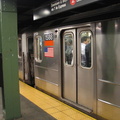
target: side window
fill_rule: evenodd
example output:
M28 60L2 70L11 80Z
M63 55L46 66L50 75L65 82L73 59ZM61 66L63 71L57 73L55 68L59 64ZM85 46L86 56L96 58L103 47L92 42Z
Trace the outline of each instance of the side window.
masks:
M22 40L20 38L18 41L18 57L21 58L22 56Z
M91 49L93 40L92 39L92 33L89 29L88 31L82 31L80 34L80 41L81 55L81 65L82 67L91 68L92 66L92 50Z
M64 42L64 51L65 61L64 61L66 65L71 65L69 66L73 65L73 40L74 38L73 33L65 33L63 38Z
M42 54L42 37L40 36L35 36L35 50L36 48L35 53L35 58L37 62L42 62L43 57Z

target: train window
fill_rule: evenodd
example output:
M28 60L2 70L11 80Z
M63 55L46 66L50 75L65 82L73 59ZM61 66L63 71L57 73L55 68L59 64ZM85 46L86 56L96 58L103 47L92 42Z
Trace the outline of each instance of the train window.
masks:
M37 62L42 62L42 57L43 59L42 52L42 37L40 36L36 36L35 38L35 42L36 46L35 44L36 48L36 51L35 58Z
M89 29L88 31L82 31L80 34L80 45L81 51L80 49L81 53L81 66L87 68L91 68L92 64L91 65L92 61L92 56L91 58L92 53L91 46L92 48L91 44L92 46L92 33Z
M73 64L73 41L74 37L73 39L73 33L65 33L64 36L64 52L65 60L65 64L68 65L72 66Z
M22 56L22 40L20 38L18 41L18 57L21 58Z

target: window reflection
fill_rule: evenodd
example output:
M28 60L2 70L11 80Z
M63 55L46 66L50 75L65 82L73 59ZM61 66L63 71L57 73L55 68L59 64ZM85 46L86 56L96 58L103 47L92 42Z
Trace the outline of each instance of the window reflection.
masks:
M91 31L83 31L80 33L81 43L81 65L82 67L86 67L90 68L91 66L91 39L92 35Z
M68 65L72 65L73 63L73 34L71 33L67 33L64 35L65 49L65 64Z

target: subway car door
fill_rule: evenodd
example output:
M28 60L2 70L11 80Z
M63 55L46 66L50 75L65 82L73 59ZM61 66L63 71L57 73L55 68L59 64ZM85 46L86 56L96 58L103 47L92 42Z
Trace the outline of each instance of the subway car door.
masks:
M34 57L33 44L33 37L28 37L27 39L28 43L27 41L28 45L27 44L28 48L28 53L27 55L28 59L27 57L28 61L28 84L33 85L34 85Z
M72 30L66 30L63 34L63 98L64 98L71 101L76 103L76 42L75 44L76 38L76 33L75 29L70 29Z
M90 112L92 112L94 108L95 98L94 100L95 94L95 89L94 84L95 86L94 77L94 73L93 75L94 70L93 59L93 31L91 25L87 26L88 27L83 27L76 29L72 29L64 31L63 36L63 98L67 100L71 101L81 106Z
M86 108L87 108L92 112L94 108L95 103L94 105L95 100L94 102L95 98L94 100L95 94L95 89L94 72L94 67L93 62L94 64L93 58L94 54L93 56L93 45L94 27L92 27L92 25L87 26L89 27L84 27L77 29L77 88L78 104L79 104L85 107Z

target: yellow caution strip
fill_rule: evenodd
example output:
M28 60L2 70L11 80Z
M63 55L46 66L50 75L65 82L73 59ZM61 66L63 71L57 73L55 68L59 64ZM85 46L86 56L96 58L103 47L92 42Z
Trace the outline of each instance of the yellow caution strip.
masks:
M97 120L93 118L73 108L65 104L58 100L57 100L50 96L30 86L20 81L19 83L20 85L20 94L22 95L29 100L39 107L52 116L58 120Z

